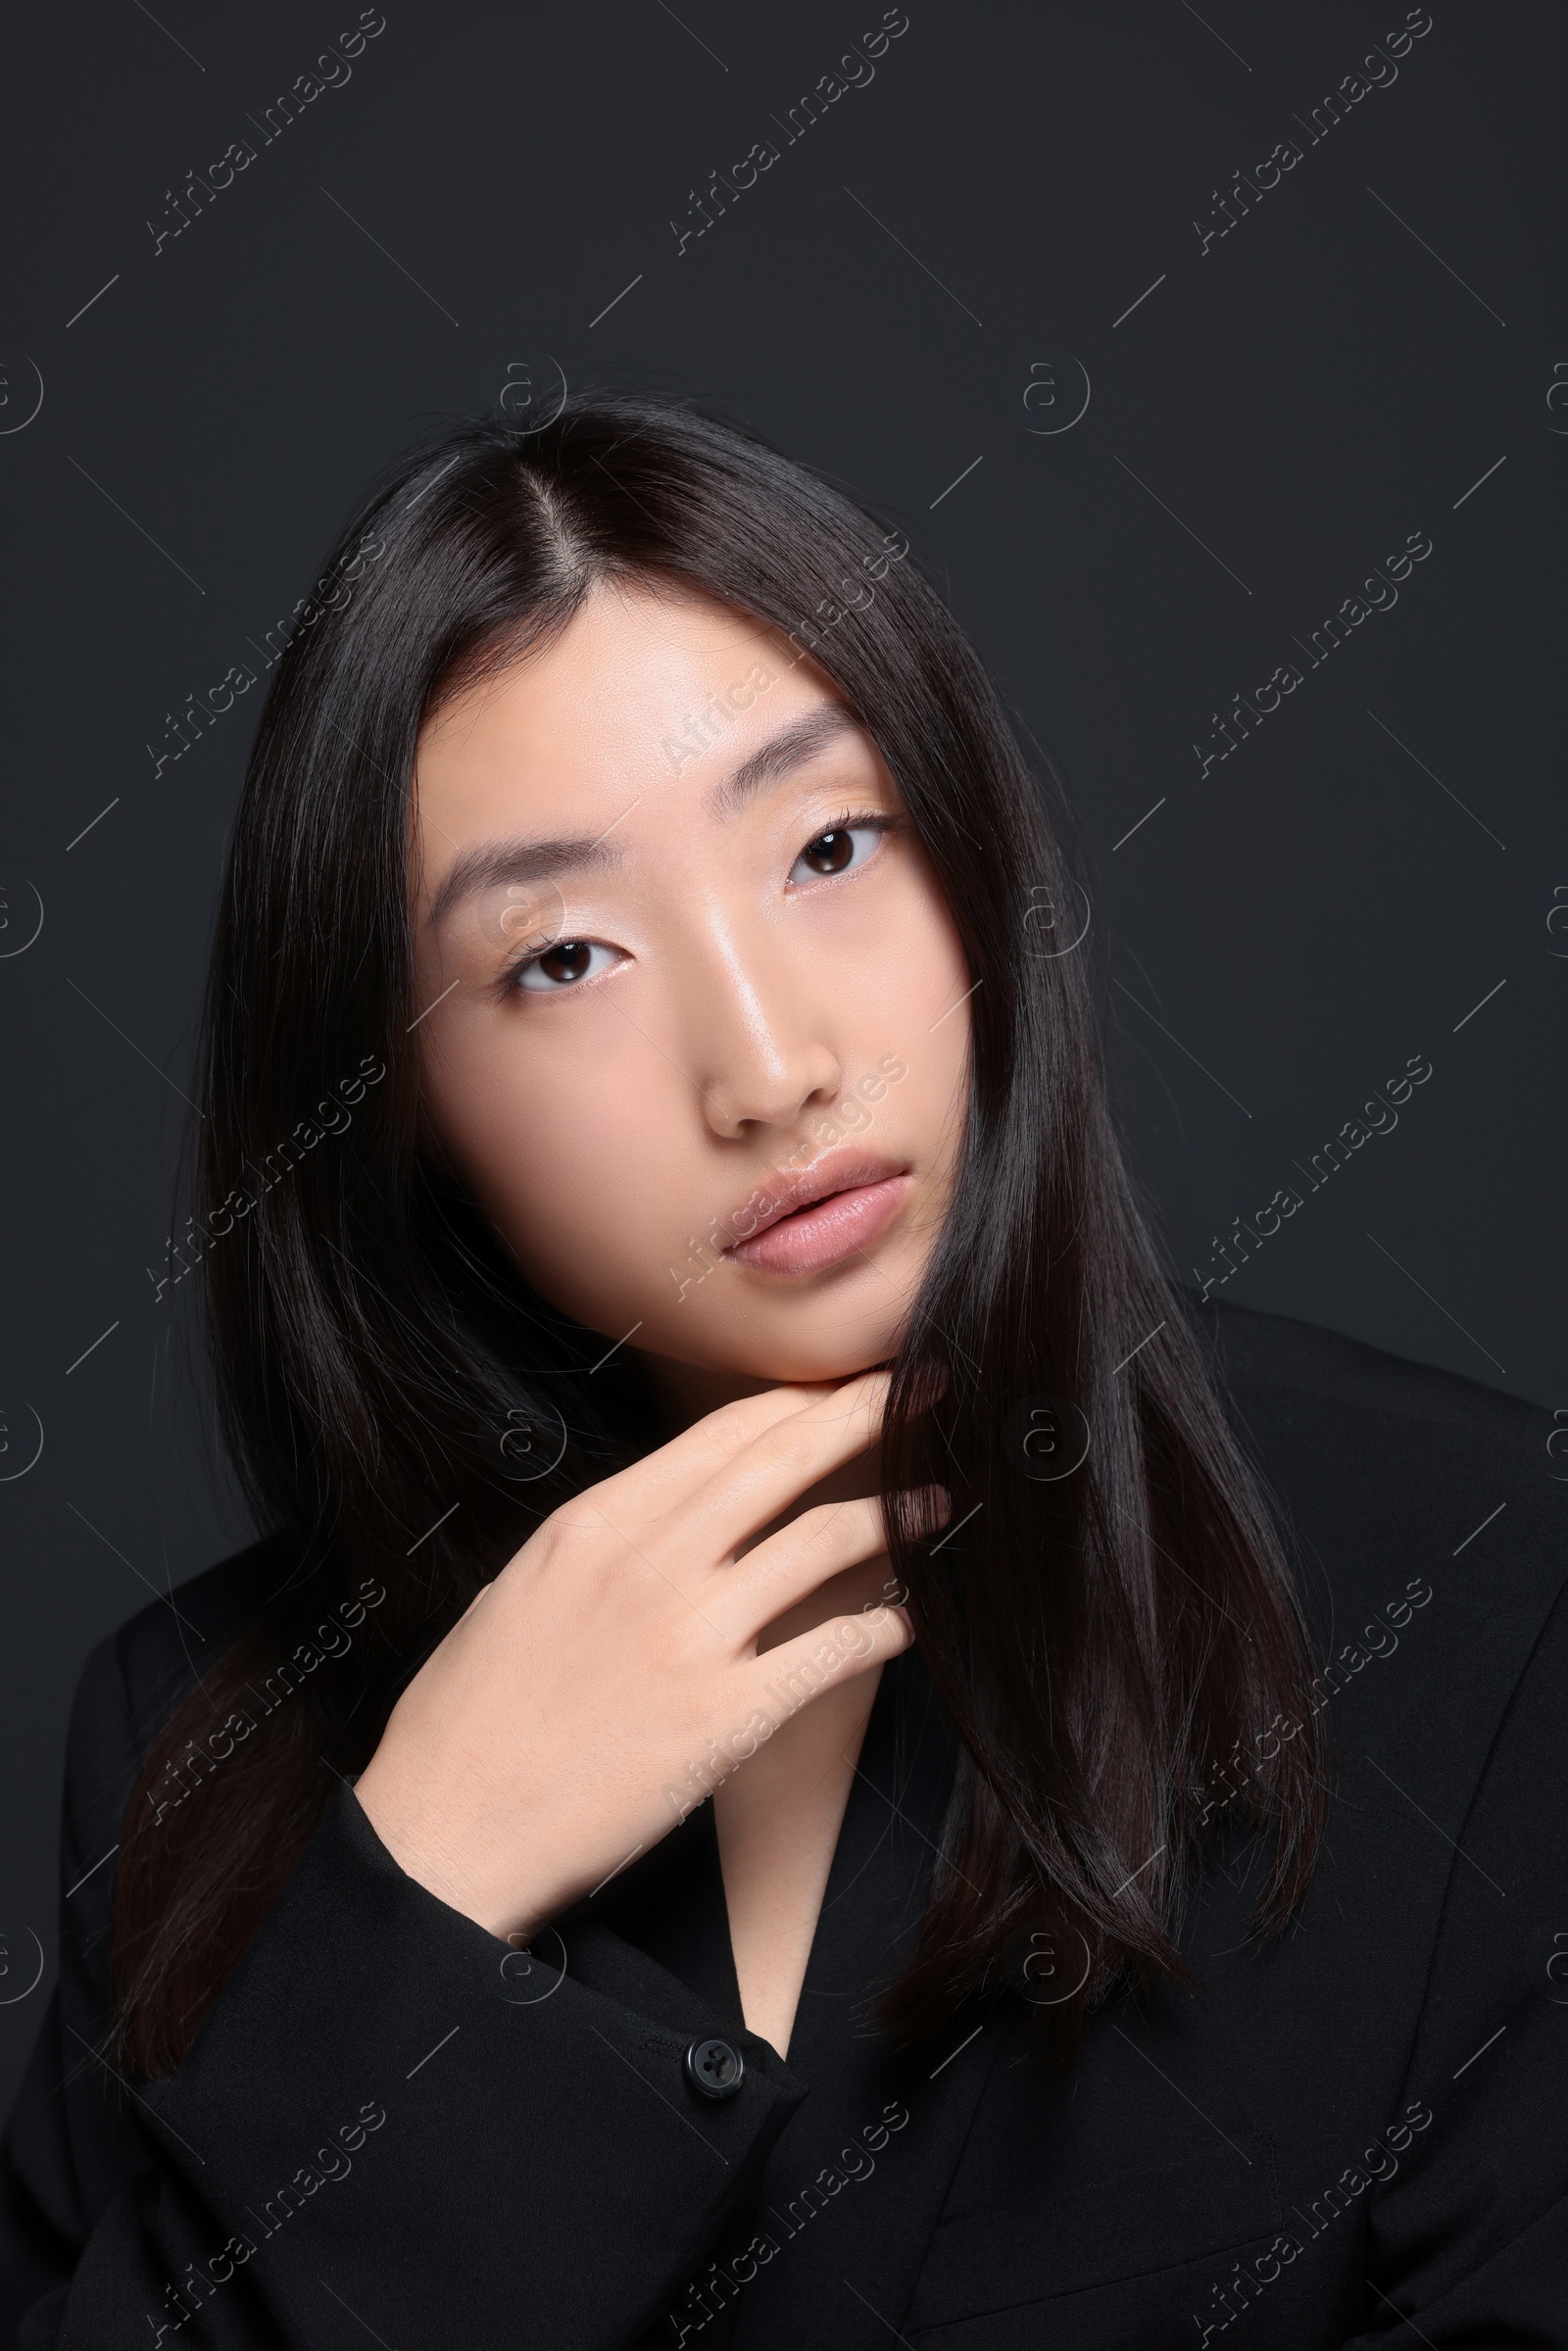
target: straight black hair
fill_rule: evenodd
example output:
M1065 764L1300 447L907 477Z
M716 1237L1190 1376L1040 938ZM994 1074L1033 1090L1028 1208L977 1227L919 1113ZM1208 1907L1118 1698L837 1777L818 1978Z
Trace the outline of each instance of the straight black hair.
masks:
M929 2034L971 1995L1038 1997L1047 1967L1077 1989L1034 2008L1040 2045L1063 2055L1114 1979L1185 1978L1175 1935L1182 1894L1228 1769L1225 1810L1271 1839L1255 1926L1276 1933L1303 1894L1324 1828L1326 1753L1300 1608L1275 1531L1137 1203L1110 1125L1083 955L1058 953L1073 888L997 689L899 530L754 434L687 405L620 394L571 399L546 427L465 422L395 468L348 525L275 667L248 769L218 911L200 1044L195 1224L220 1425L279 1574L238 1640L153 1739L123 1826L113 1936L117 2032L125 2068L144 2079L175 2068L340 1784L369 1758L398 1691L471 1597L550 1510L657 1443L648 1382L629 1348L591 1377L605 1345L534 1293L447 1162L420 1112L410 925L410 777L420 725L454 691L551 641L600 581L707 596L773 626L817 666L885 758L942 884L973 979L967 1121L953 1205L898 1340L881 1457L891 1554L959 1754L921 1933L876 2013L904 2040ZM354 1643L329 1671L311 1671L313 1634L334 1607L360 1607ZM923 1536L903 1495L932 1482L951 1491L953 1537ZM1265 1757L1260 1727L1293 1724ZM283 1672L287 1704L259 1703Z

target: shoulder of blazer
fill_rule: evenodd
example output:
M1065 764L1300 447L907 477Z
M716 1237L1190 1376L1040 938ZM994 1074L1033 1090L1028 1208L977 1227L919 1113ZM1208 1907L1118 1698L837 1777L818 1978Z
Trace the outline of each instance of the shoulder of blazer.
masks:
M262 1538L174 1588L167 1598L148 1604L100 1646L111 1654L125 1691L133 1740L139 1754L203 1673L288 1585L296 1563L293 1545L277 1534Z
M1379 1644L1378 1616L1411 1627L1406 1595L1414 1596L1420 1668L1409 1687L1446 1725L1448 1738L1490 1743L1506 1701L1568 1580L1568 1484L1545 1445L1554 1424L1546 1407L1458 1376L1408 1361L1329 1330L1234 1306L1197 1308L1189 1298L1195 1326L1241 1441L1277 1515L1316 1635L1341 1654L1348 1634L1360 1690L1394 1686L1361 1672L1360 1627Z
M1236 1392L1258 1390L1291 1392L1302 1400L1388 1415L1414 1423L1436 1424L1507 1445L1540 1445L1549 1417L1543 1406L1478 1381L1410 1360L1331 1329L1225 1301L1200 1305L1191 1293L1182 1297L1198 1340L1221 1387Z
M126 1807L151 1740L193 1686L288 1580L294 1559L292 1546L275 1536L256 1542L173 1589L90 1648L73 1696L66 1751L62 1876L76 1931L89 1946L108 1933L116 1873L102 1868L118 1848ZM101 1997L108 1998L101 1973L94 1978Z

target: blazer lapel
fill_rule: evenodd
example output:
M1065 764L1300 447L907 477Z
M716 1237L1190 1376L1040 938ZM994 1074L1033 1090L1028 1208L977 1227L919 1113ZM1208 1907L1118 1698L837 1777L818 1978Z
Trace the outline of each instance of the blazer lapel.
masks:
M912 1648L883 1672L826 1888L786 2064L808 2093L780 2135L764 2170L750 2255L731 2274L741 2281L728 2312L735 2351L798 2351L803 2342L831 2342L837 2351L884 2351L909 2299L942 2202L1002 2037L998 2022L965 2012L932 2044L902 2052L867 2015L877 1989L894 1976L919 1929L956 1751L954 1739L916 1650Z

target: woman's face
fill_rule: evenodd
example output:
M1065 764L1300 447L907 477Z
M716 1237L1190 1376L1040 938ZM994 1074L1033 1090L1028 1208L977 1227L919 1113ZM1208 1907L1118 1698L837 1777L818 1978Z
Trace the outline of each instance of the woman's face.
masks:
M735 1384L835 1379L888 1358L950 1201L966 1100L969 974L937 880L887 767L820 672L767 626L698 597L600 585L555 643L446 705L417 747L413 812L419 1057L426 1109L483 1211L539 1293L606 1340ZM790 1208L803 1187L819 1204Z

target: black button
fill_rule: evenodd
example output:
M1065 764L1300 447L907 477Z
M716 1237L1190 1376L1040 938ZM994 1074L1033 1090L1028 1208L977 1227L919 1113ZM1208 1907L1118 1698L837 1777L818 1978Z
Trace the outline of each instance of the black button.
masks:
M708 2038L692 2042L684 2056L684 2071L689 2083L703 2098L718 2101L734 2096L742 2084L745 2068L741 2054L732 2044L720 2038Z

